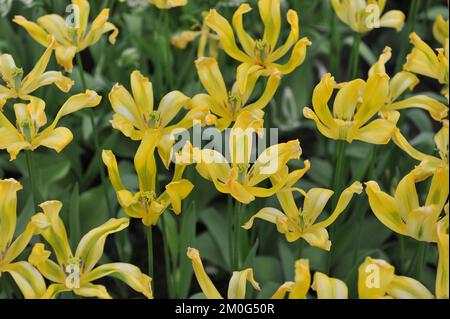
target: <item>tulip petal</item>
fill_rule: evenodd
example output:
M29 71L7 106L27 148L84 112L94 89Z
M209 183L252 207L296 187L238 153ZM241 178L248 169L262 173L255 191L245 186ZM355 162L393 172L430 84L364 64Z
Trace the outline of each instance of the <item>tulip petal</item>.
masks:
M112 299L112 298L109 294L106 289L107 288L102 285L96 285L89 283L85 283L79 288L73 290L75 294L80 296L89 298L96 297L102 299Z
M193 268L198 282L206 298L211 299L223 299L223 298L218 291L205 271L201 260L199 250L189 247L187 253L188 258L191 259Z
M298 41L295 45L292 51L290 58L287 63L282 65L274 63L272 66L283 74L288 74L294 71L298 67L305 61L307 48L312 44L309 39L305 37Z
M3 252L8 249L12 241L16 227L17 217L17 191L22 190L22 185L17 181L13 179L4 179L0 181L0 233L2 234L0 237L0 251Z
M353 140L359 140L367 143L374 144L387 144L391 139L394 131L396 127L396 123L387 120L381 119L377 119L357 130L347 136L347 140L350 142Z
M397 32L401 31L404 25L405 21L405 15L402 11L398 10L392 10L387 12L381 17L380 21L380 25L381 27L392 28L396 29Z
M5 265L2 266L2 270L9 273L13 278L22 293L26 299L37 299L44 295L46 288L45 282L40 273L32 266L29 263L22 261L19 262Z
M89 272L96 264L99 260L103 254L105 242L108 235L118 232L128 227L129 223L129 219L125 218L115 219L117 218L112 218L102 225L93 229L83 236L78 245L75 256L79 258L83 261L84 268L84 272Z
M281 25L280 0L260 0L258 3L259 11L260 15L265 27L264 32L263 38L265 42L269 45L270 50L274 50L277 44L280 32Z
M398 102L387 105L382 109L387 110L399 110L413 108L417 108L422 109L428 112L434 120L438 121L442 121L444 119L448 116L448 107L442 103L430 97L423 95L418 95L411 97Z
M258 292L260 289L258 282L256 282L254 278L253 269L248 268L242 271L237 271L233 272L232 278L230 279L228 291L228 299L245 299L247 280Z
M345 283L340 280L335 278L331 278L324 274L317 271L314 275L314 279L311 288L317 292L317 299L348 299L348 289Z
M387 293L391 296L397 299L433 299L433 296L425 286L418 281L412 278L400 276L396 276L392 281L387 288Z
M163 97L159 105L158 109L160 113L161 119L161 126L166 127L178 114L183 107L188 105L190 98L185 95L179 91L172 91Z
M272 62L276 61L283 57L297 42L299 37L299 25L298 16L297 12L293 10L289 10L287 13L287 20L291 28L290 33L285 43L272 53L269 57L269 61Z
M136 291L142 294L149 299L153 298L151 283L152 279L148 276L142 273L139 268L133 265L125 263L111 263L102 265L95 268L83 277L83 279L89 282L108 276L116 278L122 281Z
M236 31L239 40L244 50L248 56L254 56L255 42L251 36L245 31L243 21L243 15L251 11L253 9L246 3L242 3L239 7L235 12L233 16L232 22L233 26Z
M251 229L253 226L254 220L257 218L262 219L271 223L276 224L278 218L282 218L286 216L280 211L274 208L266 207L264 208L263 208L250 218L242 227L243 228L247 230Z
M48 39L49 35L42 27L35 23L27 20L27 19L22 16L15 16L13 20L13 22L23 27L33 39L43 46L47 46L48 44Z

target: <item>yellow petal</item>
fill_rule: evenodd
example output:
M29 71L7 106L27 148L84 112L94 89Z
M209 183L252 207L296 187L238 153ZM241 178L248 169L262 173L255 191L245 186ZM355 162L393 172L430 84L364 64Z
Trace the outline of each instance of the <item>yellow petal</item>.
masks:
M392 281L387 288L387 293L391 296L397 299L433 299L433 296L425 286L418 281L412 278L400 276L396 276Z
M49 34L55 37L56 41L63 46L70 46L73 42L69 32L69 29L66 22L64 18L56 14L51 14L40 17L36 22Z
M228 21L222 16L214 9L211 9L208 15L206 16L205 21L208 27L215 31L219 37L222 46L224 50L228 55L236 60L243 62L251 61L251 58L238 48L236 42L233 31Z
M192 31L188 30L190 31L184 31L173 36L172 35L171 41L172 45L180 49L185 49L189 43L195 40L195 39L201 35L201 31Z
M265 27L264 30L263 40L268 44L270 49L273 51L277 44L280 32L281 26L280 0L260 0L258 3L259 11L260 15Z
M387 144L391 140L396 124L390 121L382 119L377 119L357 130L350 133L347 137L347 141L358 140L371 144Z
M147 119L154 108L154 103L153 88L152 84L148 78L144 76L140 72L136 70L137 71L133 71L130 77L131 85L132 90L135 103L141 115L143 114Z
M97 17L93 21L89 31L87 33L84 38L78 46L78 50L81 51L90 46L98 42L102 35L106 33L111 32L111 33L108 39L111 44L114 44L118 35L119 31L112 23L107 22L109 18L109 9L103 9Z
M280 72L276 71L271 74L267 83L265 90L259 99L253 103L245 107L244 109L250 111L261 110L265 108L272 100L275 94L276 93L280 83L281 77L282 76Z
M359 274L358 281L358 293L360 299L370 299L381 298L385 297L388 288L395 276L394 272L395 268L383 260L379 259L374 259L367 257L362 265L361 264L358 270Z
M435 22L433 26L433 34L436 40L442 44L443 45L445 45L446 39L450 38L449 37L449 20L445 21L443 17L440 14L438 17L437 15Z
M173 211L177 214L181 213L181 201L185 199L189 195L192 190L194 186L189 180L184 179L172 182L165 187L169 201L172 206Z
M84 297L91 298L96 297L102 299L112 299L112 298L109 294L106 289L107 288L102 285L96 285L89 283L84 283L80 288L74 289L75 290L73 292L77 295Z
M52 282L57 283L65 283L66 277L62 267L49 259L51 252L46 250L44 244L40 243L36 243L33 247L31 254L28 258L28 262L32 265L36 267L43 276Z
M75 28L77 32L78 39L77 40L78 42L82 40L86 32L88 24L90 9L90 5L88 1L86 0L72 0L72 4L77 7L77 10L74 10L76 24Z
M202 84L206 90L214 100L215 104L221 107L220 112L214 112L217 114L222 116L227 113L222 108L228 104L228 95L226 86L221 72L216 59L210 58L202 57L194 61L197 69L198 75Z
M298 259L295 264L295 277L294 284L290 293L289 298L292 299L302 299L306 298L307 292L309 291L311 284L311 276L309 266L309 259Z
M60 211L62 207L62 203L58 201L48 201L39 205L42 209L44 213L38 213L32 217L32 223L44 238L50 245L55 253L59 264L62 265L67 263L72 256L72 252L69 243L66 229L62 220L59 215Z
M107 168L109 177L110 180L112 185L116 192L125 189L121 179L118 166L117 161L115 156L111 150L103 150L102 153L102 158L103 162Z
M292 51L290 58L286 63L282 65L274 63L272 66L283 74L288 74L292 72L301 65L302 65L305 60L307 48L312 44L310 40L306 37L299 40L295 45Z
M65 284L51 284L47 289L41 299L55 299L60 293L69 291L72 289L67 288Z
M317 271L314 275L314 280L311 288L317 292L317 299L348 299L348 289L345 283L340 280L335 278L331 278L324 274Z
M249 268L242 271L234 271L229 283L228 292L228 299L245 299L247 280L256 290L260 290L260 286L254 279L253 269Z
M116 278L122 281L136 291L142 294L149 299L153 298L151 283L152 279L148 276L141 272L139 268L133 265L125 263L111 263L102 265L95 268L87 274L83 276L83 280L90 282L104 277L109 276Z
M117 113L115 113L111 122L113 128L118 130L120 131L126 136L133 140L142 140L143 136L143 132L139 130L137 130L130 120L121 114Z
M44 46L47 46L49 34L40 26L37 24L28 20L22 16L15 16L13 20L16 23L24 28L34 40Z
M186 0L149 0L150 3L154 4L157 8L162 9L170 9L172 8L186 5L189 2Z
M16 78L15 73L17 72L17 68L14 60L12 56L8 54L4 54L0 55L0 73L1 77L6 83L9 88L15 88L16 85L15 80Z
M436 233L436 226L438 218L440 211L435 208L437 207L427 206L419 207L415 209L410 212L407 219L406 224L408 235L419 241L432 242L437 242Z
M329 235L327 230L324 228L315 228L313 229L305 229L301 236L307 243L313 247L317 247L326 251L330 251L332 243L329 239Z
M246 3L240 5L238 9L234 13L232 21L233 26L236 31L239 40L244 50L248 56L254 56L255 42L251 36L245 31L243 21L243 15L251 11L253 9Z
M73 45L69 45L71 46L57 46L55 50L55 54L56 58L58 64L63 67L66 72L72 72L73 70L73 61L77 52L77 47Z
M158 141L158 134L152 131L147 131L144 136L135 155L134 162L135 168L138 175L139 183L139 188L141 192L154 192L155 190L156 177L157 171L154 152Z
M54 149L58 153L62 151L73 139L73 135L69 129L63 127L59 127L52 130L48 130L44 131L40 134L38 136L32 143L32 148L33 150L39 147L39 146L43 146Z
M407 61L404 66L404 70L430 77L439 80L441 77L443 71L446 71L440 69L440 64L439 60L437 56L431 47L422 40L415 32L410 34L410 42L415 46L411 52L407 57Z
M317 115L318 119L328 128L333 128L335 125L334 119L331 113L329 108L328 103L333 93L336 83L334 79L331 74L327 73L322 78L319 84L314 88L312 100L314 111ZM307 117L307 114L304 115Z
M400 211L403 220L407 220L409 213L413 210L419 207L419 201L417 191L415 185L415 179L414 174L410 173L405 176L399 183L396 190L395 195L395 200L397 201Z
M437 241L439 256L437 272L436 281L436 297L440 299L449 299L449 240L448 227L449 229L448 220L448 203L447 205L447 213L445 217L438 223L437 228Z
M427 206L434 205L436 209L440 212L443 210L445 204L448 199L449 189L449 183L447 183L449 179L449 172L448 168L438 167L435 172L432 179L429 191L427 196L425 205Z
M310 225L314 223L319 215L320 215L334 192L330 190L326 189L318 188L311 188L307 193L305 197L302 214L305 220L306 225Z
M8 272L12 277L21 291L23 295L26 299L37 299L44 295L46 288L45 282L40 273L32 266L26 262L22 261L16 263L4 265L1 267L3 271Z
M396 10L392 10L387 12L381 17L380 21L380 25L381 27L392 28L396 29L397 32L401 31L404 25L405 21L405 15L402 11Z
M205 295L207 299L223 299L223 298L218 291L205 271L201 260L199 250L189 247L187 251L187 255L190 260L191 258L193 269L199 285Z
M408 88L411 92L420 82L417 76L409 72L401 71L396 74L391 80L389 85L390 85L389 93L390 95L390 101L394 101L404 93Z
M254 220L257 218L262 219L271 223L275 224L277 223L277 219L281 217L281 218L285 216L282 212L274 208L266 207L264 208L263 208L250 218L242 227L243 228L247 230L248 230L253 227Z
M373 212L376 216L385 226L398 233L403 235L407 235L407 231L405 223L401 217L400 210L397 203L394 198L387 194L381 191L377 183L373 181L366 182L366 192L368 196L370 206Z
M336 207L331 215L325 220L314 225L312 228L325 228L332 224L340 215L346 208L349 204L352 198L356 194L360 194L363 189L361 183L357 181L343 191L338 200Z
M448 107L442 103L430 97L423 95L418 95L411 97L398 102L386 105L383 109L386 110L398 110L412 108L417 108L422 109L429 112L432 118L437 121L440 121L444 119L448 116Z
M190 98L185 95L179 91L172 91L163 97L159 105L158 111L160 112L161 120L161 126L164 127L168 125L178 114L183 107L188 105Z
M284 56L297 42L299 37L299 25L298 16L297 12L293 10L289 10L287 13L287 20L291 28L290 33L285 43L272 53L269 57L269 61L273 62L278 60Z
M35 229L32 223L28 223L23 233L20 234L10 246L6 251L6 253L3 258L3 261L7 263L12 261L16 258L24 251L31 239L35 233Z
M294 282L286 282L278 288L276 292L272 295L271 299L284 299L287 293L290 293L294 284Z
M335 101L333 107L333 112L336 117L345 121L352 119L362 97L366 83L361 79L357 79L344 84L339 90L336 96Z
M316 114L313 110L307 107L306 107L304 108L303 109L303 114L305 118L310 119L314 121L317 127L317 128L321 134L330 139L338 139L341 137L336 129L339 128L335 124L333 119L333 125L331 128L324 125Z
M19 182L14 179L5 179L0 181L0 231L2 235L0 237L0 251L4 252L8 248L12 241L16 227L17 215L16 208L17 210L17 191L21 190L22 186Z
M84 267L84 272L89 272L96 264L102 256L103 254L105 242L108 235L114 233L118 232L128 227L129 223L129 218L119 218L121 219L112 218L104 224L93 229L83 236L78 245L75 256L81 259L83 263Z

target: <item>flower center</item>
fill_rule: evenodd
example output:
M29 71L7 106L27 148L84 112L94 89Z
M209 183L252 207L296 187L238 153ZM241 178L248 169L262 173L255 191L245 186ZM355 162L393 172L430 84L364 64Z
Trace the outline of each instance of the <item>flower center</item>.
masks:
M17 124L18 128L22 134L26 137L27 141L31 142L32 138L34 134L34 127L33 123L31 119L25 119L18 123Z
M257 60L258 64L263 65L266 59L270 53L271 48L270 47L266 41L261 39L257 39L255 43L255 56Z
M14 68L11 74L13 79L14 79L14 88L16 89L20 88L20 87L22 80L24 72L22 68L16 68L18 67Z
M246 164L239 164L237 165L238 173L237 179L240 184L242 184L245 182L245 178L247 174L248 170L250 166L247 162Z
M150 206L152 202L156 200L156 195L154 192L150 191L144 191L146 192L142 192L140 196L140 200L144 206L148 207Z
M233 115L241 108L241 98L237 95L239 94L232 94L230 91L228 99L231 106L231 108Z
M151 128L158 128L161 124L161 116L159 111L152 111L149 116L148 123L148 127Z
M71 289L75 289L80 288L80 278L82 270L83 263L82 263L81 259L73 257L69 261L67 265L65 266L64 271L66 275L66 279L65 284L67 288Z

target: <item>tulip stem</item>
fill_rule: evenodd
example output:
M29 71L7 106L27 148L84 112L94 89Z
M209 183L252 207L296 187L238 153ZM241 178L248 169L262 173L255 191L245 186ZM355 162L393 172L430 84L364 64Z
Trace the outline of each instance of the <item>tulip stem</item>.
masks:
M350 59L349 78L351 80L355 79L358 74L359 61L360 53L360 47L362 39L362 34L358 32L354 33L353 45Z
M100 173L101 182L104 196L108 213L112 218L115 215L112 209L109 197L109 193L108 186L102 162L99 155L98 157L94 151L94 156L96 156L96 160L98 169ZM96 152L100 149L99 138L99 134L97 126L95 122L93 110L89 110L90 123L92 127L93 132L94 144ZM77 63L83 91L87 91L87 86L85 77L83 64L80 52L76 54Z
M35 184L35 180L36 176L35 171L33 160L33 155L31 150L29 150L24 153L26 153L26 157L28 172L31 190L32 199L33 203L33 209L38 209L38 198L37 189Z
M239 271L240 256L239 252L240 242L239 244L240 238L240 220L241 210L242 204L238 201L236 199L235 208L235 213L234 238L234 261L233 270L237 271L238 269Z
M173 272L171 260L171 256L168 244L168 237L169 237L167 228L166 227L165 216L164 212L160 219L161 221L161 227L164 239L163 241L164 257L166 276L167 285L169 298L177 298L174 294L174 284L172 274Z
M336 22L338 17L334 13L333 9L330 2L331 9L330 22L331 39L329 43L330 45L329 51L330 63L330 69L332 73L335 77L339 78L339 65L341 49L340 46L338 30Z
M152 226L151 225L146 227L147 246L148 254L148 273L152 280L153 282L154 267L153 248L153 241Z
M419 281L421 281L421 279L424 267L426 263L427 247L427 242L420 242L419 244L419 248L417 252L416 269L416 279Z

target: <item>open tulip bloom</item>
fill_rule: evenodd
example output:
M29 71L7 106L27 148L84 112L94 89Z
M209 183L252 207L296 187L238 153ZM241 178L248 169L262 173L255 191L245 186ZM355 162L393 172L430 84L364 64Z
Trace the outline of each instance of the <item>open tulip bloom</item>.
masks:
M259 78L264 71L261 66L254 66L248 69L238 68L236 81L231 90L227 90L222 74L219 68L217 60L210 58L199 58L195 62L200 80L209 95L204 94L200 94L194 97L193 102L194 105L199 104L208 106L211 112L219 117L215 124L218 129L222 130L229 127L231 123L235 122L242 112L247 111L252 112L256 117L263 118L264 114L263 109L269 104L277 90L281 77L281 73L276 71L270 75L264 92L256 102L248 103Z
M331 0L331 3L335 12L341 21L349 26L353 31L363 33L368 32L376 28L393 28L400 32L405 22L405 15L402 11L394 10L389 11L381 15L385 8L387 0L360 0L356 1L352 0Z
M31 71L24 77L24 73L23 69L17 67L12 56L8 54L4 54L0 55L0 75L6 85L6 87L0 83L0 112L8 99L15 99L30 100L32 93L43 86L54 84L63 92L68 92L71 88L73 84L73 80L62 75L62 73L57 71L46 71L49 62L56 44L53 37L46 37L44 44L47 48L42 56Z
M449 42L448 33L444 44L444 48L439 48L436 52L415 33L410 33L410 40L414 47L411 52L407 57L407 61L403 68L407 71L426 76L437 80L439 83L444 85L442 93L448 100L449 96Z
M196 168L199 174L207 180L211 180L218 191L222 193L229 194L238 201L242 203L247 204L253 201L258 197L269 197L273 195L287 183L294 183L302 177L309 168L309 162L305 162L305 168L296 170L289 173L287 166L288 161L300 158L302 152L299 141L295 140L271 146L261 153L253 164L250 163L252 148L253 134L258 132L261 127L261 120L253 116L250 112L247 111L242 113L231 130L229 142L230 158L230 162L218 151L211 149L193 149L193 159L197 163ZM260 184L271 176L278 173L284 173L284 179L278 183L269 188L258 186Z
M17 191L22 190L22 185L14 179L5 179L0 181L0 275L0 279L3 273L9 273L12 277L25 298L37 299L43 296L46 290L46 285L44 280L39 271L26 261L14 261L25 249L35 233L35 228L32 223L28 223L24 231L13 240L16 231L17 219Z
M147 131L151 131L157 141L156 149L167 169L173 156L172 147L175 142L173 135L183 130L189 129L198 122L203 125L210 117L208 107L203 105L193 105L191 99L179 91L174 91L169 93L163 97L157 109L154 106L153 90L152 83L138 71L134 71L131 75L131 83L132 95L122 85L116 84L110 92L109 97L114 113L112 122L112 126L133 140L142 140ZM175 118L185 106L191 108L180 121L173 123Z
M157 174L154 154L158 138L149 131L145 134L135 157L134 162L139 181L139 191L134 194L126 189L121 179L117 162L115 155L110 151L104 150L102 155L104 164L106 165L110 179L117 196L119 204L124 208L126 214L133 218L138 218L142 220L143 224L147 226L156 225L161 215L170 206L177 215L181 213L181 201L187 197L195 186L187 179L181 179L186 166L181 164L176 164L175 172L172 181L165 186L165 190L159 197L155 188Z
M88 25L89 21L90 5L87 0L72 0L74 18L72 22L63 17L56 14L51 14L40 17L36 23L32 22L21 16L16 16L13 21L23 27L33 39L42 45L47 46L47 39L49 35L55 37L56 43L55 55L59 65L63 66L67 72L72 72L73 66L73 60L76 54L84 50L90 46L98 42L103 34L111 32L109 38L109 42L114 44L118 35L119 31L112 23L108 22L109 14L109 9L103 9L89 27Z
M315 291L318 299L348 299L348 289L345 283L338 279L329 277L321 272L315 272L312 285L311 282L310 263L308 259L300 259L295 262L295 276L294 281L290 281L282 284L272 297L272 299L284 299L287 293L290 300L291 299L306 299L310 289Z
M360 299L378 299L382 298L391 299L432 299L433 295L429 291L422 283L412 278L403 276L399 276L395 274L395 268L384 260L367 257L364 262L359 268L358 291Z
M95 91L87 90L85 93L74 95L67 100L60 109L51 124L40 131L47 123L47 117L45 111L45 102L39 98L30 97L30 103L26 104L18 103L14 105L14 109L17 126L13 125L4 114L0 112L0 149L6 149L10 156L11 160L15 159L20 151L25 150L34 150L41 146L53 149L59 153L73 140L73 135L69 129L64 127L57 127L59 120L63 117L84 108L90 108L98 106L101 102L101 98Z
M32 224L51 247L56 257L56 261L50 260L51 252L46 250L43 243L35 244L29 257L29 262L36 267L43 276L53 283L41 298L54 298L59 294L66 291L72 291L78 295L86 297L111 298L104 286L95 284L92 282L106 276L114 277L124 282L133 289L148 298L152 298L151 278L140 271L138 267L125 263L110 263L96 266L103 254L105 243L108 235L118 232L129 226L129 218L111 219L102 225L93 229L82 237L74 255L70 246L64 224L59 214L63 204L58 201L49 201L40 205L43 211L32 217Z
M362 186L360 182L356 182L348 188L344 190L339 199L336 207L330 216L323 221L317 222L318 218L323 211L327 203L334 193L332 190L317 188L310 189L308 192L301 190L285 188L277 192L276 195L283 211L269 207L263 208L253 216L248 222L243 225L243 229L250 229L253 225L255 219L257 218L265 220L276 225L278 231L286 236L287 241L292 242L302 238L312 246L320 248L329 251L331 247L331 243L326 228L336 220L349 204L354 194L360 194L362 191ZM294 195L296 191L300 192L305 198L303 208L299 208L295 202ZM275 175L271 179L273 184L279 184L283 178Z
M259 13L264 24L264 33L262 38L255 40L244 30L243 15L253 10L247 3L241 4L234 14L232 21L237 36L243 48L243 51L238 47L236 41L233 29L227 20L214 9L212 9L206 19L207 25L218 34L222 46L224 50L229 56L242 63L240 67L241 70L252 68L255 66L261 66L265 69L264 75L269 75L277 71L283 74L288 74L292 72L304 62L306 55L307 48L312 43L306 38L299 39L299 23L297 13L293 10L289 10L287 14L287 20L291 28L290 33L285 43L277 49L276 46L280 35L281 25L280 0L258 0ZM291 50L291 56L289 60L286 64L280 64L276 62L287 54Z
M371 209L378 219L387 227L399 234L411 237L419 241L431 242L435 243L438 239L436 229L445 205L448 200L449 186L448 182L449 176L448 168L438 167L432 177L431 183L426 200L424 205L420 205L419 197L416 188L416 178L414 171L408 174L402 179L398 185L394 197L382 191L376 181L370 181L366 183L367 187L366 189Z

